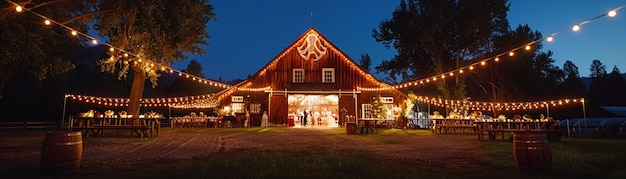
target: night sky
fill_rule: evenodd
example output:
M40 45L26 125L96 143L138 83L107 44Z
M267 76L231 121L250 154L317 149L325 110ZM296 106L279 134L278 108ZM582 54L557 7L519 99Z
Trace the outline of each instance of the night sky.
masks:
M190 60L198 60L203 66L205 78L220 78L227 80L246 77L255 73L311 27L315 28L352 59L358 61L362 54L369 54L372 59L372 65L376 66L384 59L390 59L397 52L393 49L388 49L371 37L372 29L377 28L381 21L391 18L392 11L399 5L399 0L347 1L325 0L274 0L268 1L246 0L212 0L212 4L218 21L208 23L208 31L212 38L208 40L209 45L205 47L207 53L202 56L192 56L187 60L174 65L174 69L185 69ZM514 28L521 24L528 24L532 29L541 32L546 38L549 34L558 33L552 42L543 42L545 51L550 50L554 52L555 65L561 68L566 60L571 60L578 66L581 76L589 76L591 60L600 59L610 74L615 64L622 72L626 72L626 33L626 18L623 9L618 12L616 17L603 17L585 25L577 33L571 30L572 26L606 13L610 10L626 4L626 1L609 0L597 1L571 0L553 0L549 1L533 0L512 0L509 15L510 26ZM374 74L381 79L383 74Z

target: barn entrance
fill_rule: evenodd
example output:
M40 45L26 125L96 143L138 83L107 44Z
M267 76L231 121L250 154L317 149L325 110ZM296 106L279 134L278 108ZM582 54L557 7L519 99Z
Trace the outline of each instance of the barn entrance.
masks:
M290 120L293 119L294 121L295 127L313 126L318 127L338 127L339 112L338 110L339 100L339 96L335 94L328 95L326 94L288 94L288 116ZM307 110L307 121L306 125L300 122L304 115L303 111Z

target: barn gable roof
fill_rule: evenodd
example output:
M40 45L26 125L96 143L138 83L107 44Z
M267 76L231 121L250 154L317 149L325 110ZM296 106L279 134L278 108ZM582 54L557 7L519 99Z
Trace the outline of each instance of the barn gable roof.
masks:
M358 70L360 75L371 81L371 82L379 85L375 87L382 87L387 88L392 86L378 80L370 73L359 65L351 58L338 48L323 35L316 30L315 28L311 27L304 33L286 48L276 56L258 71L248 79L241 83L235 85L234 88L248 88L251 84L245 82L252 81L259 76L264 74L274 65L285 59L283 56L293 51L297 51L301 54L307 52L307 48L302 46L303 42L311 40L311 34L314 34L317 38L318 36L320 41L323 45L323 50L327 51L331 51L339 55L342 59L347 61L350 67L354 68ZM311 52L314 54L303 55L302 58L308 58L308 60L315 60L316 56L315 52Z

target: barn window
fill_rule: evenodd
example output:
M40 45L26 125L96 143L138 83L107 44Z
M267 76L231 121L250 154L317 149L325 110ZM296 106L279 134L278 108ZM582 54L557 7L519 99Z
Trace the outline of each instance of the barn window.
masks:
M298 68L300 69L293 69L293 78L292 82L295 83L300 83L304 82L304 69Z
M362 115L361 113L362 118L371 118L373 117L372 114L373 107L372 104L362 104Z
M335 81L335 77L334 68L323 68L322 71L322 77L323 83L334 83Z

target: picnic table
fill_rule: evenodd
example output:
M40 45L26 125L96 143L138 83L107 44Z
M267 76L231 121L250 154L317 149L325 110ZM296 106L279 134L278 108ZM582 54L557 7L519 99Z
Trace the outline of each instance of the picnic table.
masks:
M115 118L97 117L78 117L70 116L68 130L79 130L83 132L83 136L104 136L104 130L129 130L131 133L131 137L137 136L138 137L152 137L157 136L160 129L160 120L163 118L125 118L119 117Z
M435 118L431 119L431 129L432 133L446 133L467 132L475 132L476 130L476 126L474 123L474 119L449 118L448 118Z
M549 121L533 120L529 121L521 120L499 120L496 119L492 120L478 120L473 122L476 124L476 129L479 141L483 139L485 132L488 136L488 140L495 140L498 134L501 134L503 140L505 140L505 134L508 133L524 132L545 133L549 136L548 139L556 139L556 137L560 137L560 131L555 128L556 124L558 124L558 121ZM553 135L559 135L554 137Z
M369 118L358 118L360 119L356 119L357 131L357 132L365 134L370 133L377 133L377 129L379 125L380 126L389 125L392 121L393 123L393 119L387 119Z

